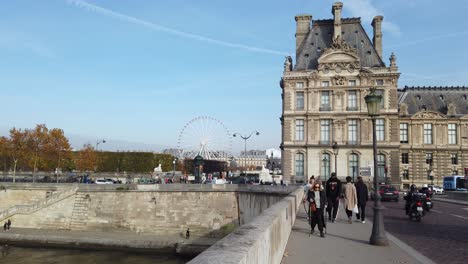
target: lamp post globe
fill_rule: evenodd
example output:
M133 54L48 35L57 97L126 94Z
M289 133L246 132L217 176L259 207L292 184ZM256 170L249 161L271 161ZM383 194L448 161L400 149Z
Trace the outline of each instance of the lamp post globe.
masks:
M374 176L374 205L373 209L374 213L373 226L372 233L369 242L371 245L384 246L390 245L386 236L384 227L383 216L381 202L381 198L380 194L378 190L378 181L377 158L376 126L376 119L380 114L380 103L383 97L375 93L375 88L370 88L370 93L365 97L366 105L367 103L368 114L371 118L372 122L373 144Z
M333 153L335 157L335 175L338 176L337 171L337 157L339 153L339 147L337 142L335 141L334 140L332 147Z

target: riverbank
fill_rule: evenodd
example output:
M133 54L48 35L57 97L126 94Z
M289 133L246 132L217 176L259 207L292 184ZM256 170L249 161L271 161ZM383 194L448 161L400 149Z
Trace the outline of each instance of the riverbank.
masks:
M159 236L155 235L130 232L104 232L53 230L41 229L13 228L9 231L0 231L0 243L25 247L38 247L76 249L105 250L119 250L131 252L138 252L159 253L179 255L184 257L193 258L215 243L218 239L214 238L196 237L192 236L190 239L186 239L181 236Z

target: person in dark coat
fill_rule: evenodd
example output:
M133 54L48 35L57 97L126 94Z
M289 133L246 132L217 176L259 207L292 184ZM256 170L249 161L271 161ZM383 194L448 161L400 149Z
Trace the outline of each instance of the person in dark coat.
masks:
M11 221L12 220L8 219L7 224L7 230L10 230L11 225Z
M357 219L363 223L365 223L365 212L366 204L368 200L368 189L366 185L364 183L362 177L359 176L357 179L358 179L357 183L355 185L356 190L357 194L357 202L359 213L356 214Z
M317 182L308 192L307 199L311 204L315 204L316 209L315 211L309 210L309 215L311 227L311 234L313 233L316 225L317 225L320 232L320 237L324 237L324 210L326 202L326 197L325 192L321 189L321 185Z
M326 183L326 194L328 205L327 209L329 221L331 221L336 222L336 218L338 210L339 205L339 201L342 191L342 185L341 181L337 179L336 173L332 173L330 178Z

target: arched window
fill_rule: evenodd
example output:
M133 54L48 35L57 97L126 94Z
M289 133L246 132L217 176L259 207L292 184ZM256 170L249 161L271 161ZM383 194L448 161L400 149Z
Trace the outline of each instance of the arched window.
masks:
M353 180L353 181L357 179L359 172L359 157L358 155L353 153L354 154L350 154L348 158L349 169L349 173L351 176Z
M386 164L386 156L383 154L378 154L377 157L377 172L378 172L377 176L379 181L384 181L386 178L385 172Z
M327 153L323 153L322 157L321 166L321 175L320 175L322 179L326 181L327 180L330 178L330 155Z
M304 176L304 154L300 153L297 153L296 156L295 164L296 166L296 176Z

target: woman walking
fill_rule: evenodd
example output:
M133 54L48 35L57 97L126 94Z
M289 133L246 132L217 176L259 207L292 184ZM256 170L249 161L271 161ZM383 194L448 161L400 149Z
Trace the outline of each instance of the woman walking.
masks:
M357 208L357 194L355 186L351 183L352 178L349 176L345 178L347 182L344 186L344 192L345 208L348 219L349 224L352 224L352 214L356 206L356 210Z
M320 232L320 237L325 237L323 230L324 228L324 209L326 201L326 196L319 183L315 183L312 188L308 191L307 198L310 204L309 215L311 227L311 233L312 235L317 224Z

